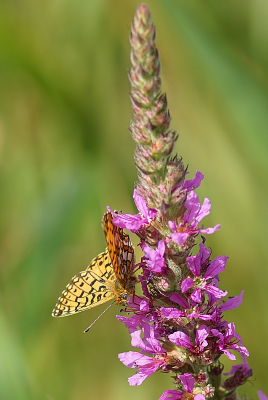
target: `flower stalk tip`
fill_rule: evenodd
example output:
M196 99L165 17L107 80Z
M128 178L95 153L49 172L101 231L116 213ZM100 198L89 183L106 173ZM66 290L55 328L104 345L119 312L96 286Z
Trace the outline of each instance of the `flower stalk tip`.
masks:
M133 138L137 145L134 157L136 165L141 176L145 175L150 176L153 183L161 183L164 179L166 175L166 165L178 136L175 131L169 130L170 121L170 117L167 105L166 95L161 93L160 62L155 40L156 39L155 28L152 22L149 10L145 4L141 4L137 9L134 18L131 29L130 39L131 49L131 62L132 66L129 75L131 90L130 96L134 115L134 119L130 125L130 131ZM145 186L141 185L140 189Z

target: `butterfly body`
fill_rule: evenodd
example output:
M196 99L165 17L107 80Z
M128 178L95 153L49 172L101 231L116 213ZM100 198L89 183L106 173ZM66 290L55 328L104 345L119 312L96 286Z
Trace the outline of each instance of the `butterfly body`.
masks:
M122 229L113 225L111 213L106 213L103 218L103 226L108 248L93 259L87 269L74 276L60 297L52 313L53 317L61 317L66 316L89 309L104 303L112 299L116 299L116 305L124 305L128 295L135 295L135 285L137 281L133 275L134 255L134 251L129 236L124 233Z

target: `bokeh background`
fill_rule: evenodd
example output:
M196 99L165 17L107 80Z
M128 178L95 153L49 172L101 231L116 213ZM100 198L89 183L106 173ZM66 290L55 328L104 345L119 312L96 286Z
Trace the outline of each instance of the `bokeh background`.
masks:
M130 387L126 378L134 373L118 361L117 354L131 349L128 331L114 318L120 308L112 307L86 335L82 331L104 310L101 306L85 313L62 319L51 318L51 311L58 297L72 276L85 268L94 257L106 247L100 222L107 205L128 212L135 212L132 195L136 174L133 158L134 145L128 131L131 112L127 71L130 67L128 38L130 23L139 1L133 0L0 0L0 222L0 400L84 400L89 399L124 400L157 400L164 390L173 388L169 375L157 373L138 387ZM147 0L157 31L157 40L162 66L163 90L167 92L173 127L178 130L180 137L175 150L183 157L192 178L197 168L205 175L199 194L201 200L207 196L212 202L212 213L204 222L206 227L221 222L221 230L207 239L214 256L225 254L231 257L221 278L221 287L234 296L245 290L244 301L240 309L227 312L225 318L236 323L236 329L250 353L249 361L255 376L239 391L256 400L258 388L268 393L267 371L268 303L267 293L268 275L267 243L268 227L267 181L268 173L268 57L267 49L268 29L268 0ZM226 373L232 364L226 362Z

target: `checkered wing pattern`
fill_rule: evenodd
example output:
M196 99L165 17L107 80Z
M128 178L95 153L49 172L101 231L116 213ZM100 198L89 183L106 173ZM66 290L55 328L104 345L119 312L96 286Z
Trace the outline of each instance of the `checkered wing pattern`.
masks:
M103 218L103 227L105 235L110 256L116 277L122 288L129 294L134 293L134 288L136 280L133 276L133 267L135 259L134 254L134 250L132 244L128 235L122 231L123 229L113 225L113 217L111 213L107 212Z
M108 212L103 216L103 227L108 248L105 251L94 258L86 270L74 276L60 297L52 313L53 317L61 317L71 315L94 307L115 298L117 304L125 304L127 295L135 293L135 289L136 279L133 275L134 251L129 236L123 232L121 228L114 226L112 222L113 218L112 214Z
M86 270L81 272L72 278L71 282L67 286L60 297L52 313L53 317L61 317L66 316L89 309L106 302L118 296L117 295L115 285L116 277L113 268L108 249L106 251L100 254L95 258L92 261Z

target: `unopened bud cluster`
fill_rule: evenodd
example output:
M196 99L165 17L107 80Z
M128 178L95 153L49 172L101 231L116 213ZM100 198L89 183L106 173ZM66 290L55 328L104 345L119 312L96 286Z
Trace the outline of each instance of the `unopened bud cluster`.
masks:
M155 43L155 28L151 20L148 8L142 4L137 10L132 25L130 38L131 48L131 59L132 67L129 74L131 86L131 99L134 116L134 120L131 122L130 131L137 146L134 156L135 162L138 169L140 182L137 186L138 193L147 199L149 208L158 208L163 206L167 209L176 202L176 194L173 195L172 190L181 180L184 175L184 167L182 161L176 158L169 160L174 144L178 136L175 131L169 129L170 123L170 117L167 105L166 95L161 93L160 64L158 54Z

